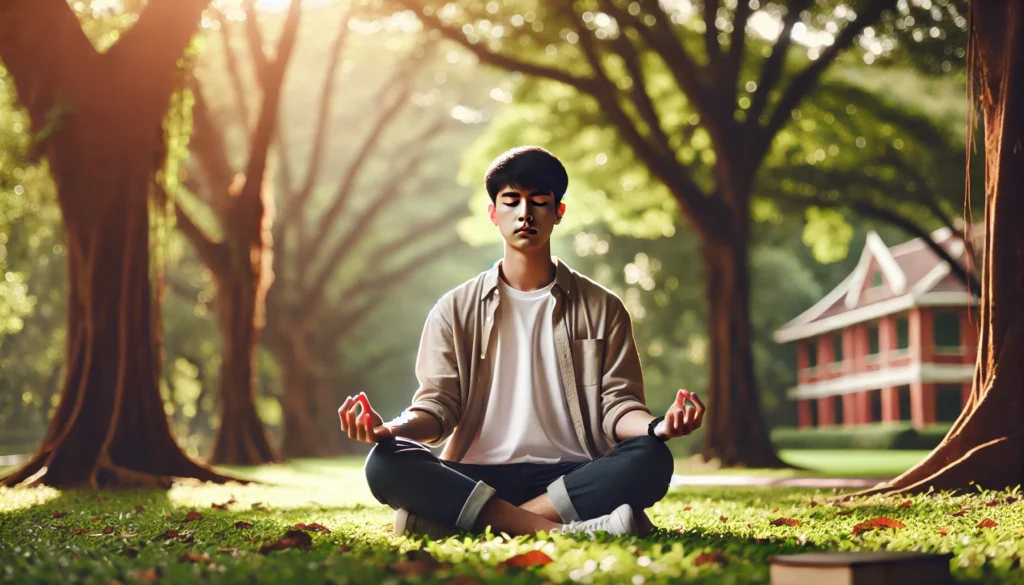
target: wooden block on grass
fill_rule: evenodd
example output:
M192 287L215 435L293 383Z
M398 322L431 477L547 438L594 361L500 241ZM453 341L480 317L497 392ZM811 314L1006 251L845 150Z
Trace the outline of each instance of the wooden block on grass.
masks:
M912 552L828 552L778 556L771 560L770 569L771 585L948 585L954 583L950 573L951 554L931 554Z

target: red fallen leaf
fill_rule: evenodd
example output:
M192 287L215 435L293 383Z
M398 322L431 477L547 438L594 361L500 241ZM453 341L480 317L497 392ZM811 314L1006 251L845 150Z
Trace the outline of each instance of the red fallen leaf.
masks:
M801 521L791 518L785 517L781 517L775 519L770 522L771 525L776 526L797 526L801 525Z
M949 516L956 517L960 517L965 515L969 513L968 512L967 510L962 509L958 511L953 513L950 513Z
M259 550L260 554L266 555L273 551L284 550L294 548L299 548L305 550L309 550L312 545L312 540L308 533L300 530L289 530L276 542L264 544Z
M193 510L193 511L188 512L184 518L180 523L185 523L200 520L204 518L203 514Z
M1012 504L1020 499L1019 497L1010 496L1006 496L1005 500L1007 504Z
M998 506L1002 503L998 500L992 500L988 502L986 502L986 506L989 507L993 507Z
M66 512L56 511L54 512L50 515L54 518L62 518L66 516L67 514Z
M729 519L725 516L723 515L721 516L720 517L720 521L725 522Z
M906 500L901 503L898 507L904 509L909 508L913 505L911 500Z
M221 504L212 504L211 508L217 510L226 510L229 505L237 503L235 499L232 498L227 501Z
M807 505L807 507L812 508L816 507L818 504L818 503L814 501L810 501Z
M951 531L947 528L943 527L938 527L938 532L943 536L948 536L950 532Z
M208 556L204 554L192 551L189 551L182 554L179 558L179 562L204 563L209 563L213 560Z
M900 530L906 526L902 522L885 517L877 517L861 523L859 523L854 525L852 533L855 536L863 532L868 531L887 528Z
M91 522L94 523L100 522L102 519L102 517L100 516L96 516L91 519Z
M258 539L257 537L253 537L249 539L246 541L249 543L255 543Z
M976 526L979 528L993 528L999 526L998 523L986 517Z
M318 523L305 524L303 523L297 523L293 528L314 532L322 532L326 534L331 534L331 530Z
M779 508L777 507L770 511L773 513L773 514L778 512L779 510Z
M141 513L144 509L145 508L141 505L137 505L134 507L134 511L137 513Z
M842 510L838 512L837 511L837 516L847 516L852 514L854 512L851 510Z
M236 529L251 529L253 526L253 524L249 522L243 521L239 521L234 524L234 525Z
M716 551L699 554L694 561L694 566L701 566L707 564L713 564L722 565L726 564L726 559L722 552Z
M187 543L192 542L194 537L189 534L183 534L169 528L168 530L155 538L154 540L170 540L175 539L180 540Z
M165 518L166 521L173 521L173 517L170 515L166 515Z
M512 567L524 569L534 566L543 566L550 563L554 560L543 552L538 550L534 550L516 555L505 560L498 566L505 567Z
M146 569L136 569L132 571L132 576L136 581L147 582L152 582L159 579L159 575L156 569L152 568Z
M687 506L683 508L683 511L688 511L692 510L692 506Z
M339 546L338 551L341 552L348 552L352 550L351 546L347 544L343 544Z
M78 536L86 534L88 531L85 529L78 529L74 531L74 535L78 535Z
M112 533L113 533L114 529L112 526L108 525L103 529L102 533L105 535L108 535Z
M256 502L251 505L251 509L265 512L269 510L260 502Z

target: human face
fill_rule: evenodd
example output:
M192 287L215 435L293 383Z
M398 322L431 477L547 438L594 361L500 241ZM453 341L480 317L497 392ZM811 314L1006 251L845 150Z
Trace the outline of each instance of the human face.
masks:
M560 221L559 216L564 215L565 205L561 203L556 209L554 196L551 192L545 193L535 192L515 187L507 186L500 190L495 200L489 207L489 213L492 223L499 228L502 236L508 245L522 251L536 250L549 242L554 225Z

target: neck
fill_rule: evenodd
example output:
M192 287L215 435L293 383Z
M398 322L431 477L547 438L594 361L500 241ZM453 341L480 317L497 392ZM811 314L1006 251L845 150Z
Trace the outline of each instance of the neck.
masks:
M506 244L503 258L500 268L500 274L507 284L520 291L528 291L539 290L554 281L555 269L550 252L550 242L537 250L526 252L520 251Z

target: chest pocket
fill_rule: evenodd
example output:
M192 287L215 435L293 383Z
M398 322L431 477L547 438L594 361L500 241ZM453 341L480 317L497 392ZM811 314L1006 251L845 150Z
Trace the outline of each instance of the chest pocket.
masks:
M603 363L605 339L576 339L574 343L574 359L582 388L595 386L600 383L603 373Z

